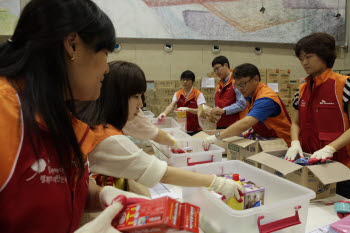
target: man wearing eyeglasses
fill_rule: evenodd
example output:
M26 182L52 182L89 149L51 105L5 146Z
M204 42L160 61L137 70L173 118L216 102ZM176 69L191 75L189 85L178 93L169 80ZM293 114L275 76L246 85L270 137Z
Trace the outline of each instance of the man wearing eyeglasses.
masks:
M213 135L206 137L204 141L204 148L208 149L211 144L228 137L237 136L241 135L241 133L252 127L256 133L263 137L283 138L290 146L291 138L290 132L291 124L291 120L282 101L279 97L278 94L266 85L261 82L260 74L258 68L254 65L246 63L235 67L233 74L233 77L235 81L234 85L248 101L248 104L245 117L235 123L226 129Z
M219 83L216 88L215 97L215 108L211 112L211 114L217 116L213 118L221 117L217 124L217 129L224 129L228 127L240 119L239 113L246 108L246 101L243 96L233 85L234 80L233 80L228 59L224 56L218 56L212 61L212 65L213 69L216 74L220 79Z

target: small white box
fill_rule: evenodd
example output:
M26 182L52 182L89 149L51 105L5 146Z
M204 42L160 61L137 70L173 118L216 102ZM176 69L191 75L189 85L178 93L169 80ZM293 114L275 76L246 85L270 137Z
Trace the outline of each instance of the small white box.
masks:
M231 232L240 233L274 232L278 230L279 233L288 233L305 232L305 228L307 220L307 216L310 199L315 198L315 192L311 190L257 168L238 160L232 160L230 161L199 165L185 168L186 170L206 174L224 175L230 173L237 173L245 178L265 188L265 198L264 205L246 210L235 210L226 205L222 200L217 198L213 193L204 188L183 188L183 201L196 205L200 207L200 227L204 232L217 233ZM266 231L267 228L272 231Z

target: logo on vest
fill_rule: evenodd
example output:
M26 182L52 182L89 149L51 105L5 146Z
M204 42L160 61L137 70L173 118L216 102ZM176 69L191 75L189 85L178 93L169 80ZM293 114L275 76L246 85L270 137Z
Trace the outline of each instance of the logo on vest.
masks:
M336 103L330 102L326 102L325 100L321 100L320 104L323 105L333 105Z
M300 107L306 107L306 102L303 100L301 100L300 105Z
M45 184L56 183L67 183L67 179L65 175L64 174L64 169L62 168L53 168L42 158L36 161L32 164L31 168L35 173L30 178L26 179L26 181L30 181L31 180L39 174L41 183ZM42 173L46 172L45 173L47 174L40 174ZM44 171L48 170L47 171L47 172Z

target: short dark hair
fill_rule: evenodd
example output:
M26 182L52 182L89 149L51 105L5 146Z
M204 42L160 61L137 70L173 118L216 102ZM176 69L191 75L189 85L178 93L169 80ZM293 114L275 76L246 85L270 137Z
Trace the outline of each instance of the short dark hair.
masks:
M212 62L212 67L213 67L217 64L221 64L223 67L226 62L228 64L228 68L230 68L230 64L228 60L225 56L218 56L217 58L216 56Z
M299 59L299 57L302 51L307 54L313 53L315 54L323 60L326 64L328 68L332 68L334 64L336 58L336 54L335 39L330 35L326 33L322 32L316 32L302 38L298 41L294 49L296 55Z
M66 99L74 99L69 83L67 57L63 42L72 33L76 33L81 37L85 44L97 52L106 49L112 51L116 42L114 26L106 14L91 0L31 0L23 9L11 39L0 45L0 76L6 77L12 83L23 80L24 88L17 87L17 91L21 101L21 109L23 113L23 119L35 154L40 153L40 143L39 126L35 116L40 115L44 121L54 143L59 159L62 164L72 160L72 153L83 175L84 167L83 157L72 124L71 112L75 115L75 109L73 105L67 104Z
M191 80L193 81L191 82L195 82L195 75L192 71L188 70L184 71L181 75L180 80L186 79Z
M113 61L108 63L110 71L105 76L102 87L101 92L101 97L103 100L103 106L104 110L105 122L112 125L116 128L120 130L124 127L128 119L129 108L128 103L130 97L137 94L142 94L147 90L147 85L145 75L141 68L136 64L124 61Z
M233 73L233 77L236 81L236 79L240 79L246 77L254 78L257 74L259 78L259 81L261 81L260 73L258 69L255 65L249 63L245 63L235 67Z

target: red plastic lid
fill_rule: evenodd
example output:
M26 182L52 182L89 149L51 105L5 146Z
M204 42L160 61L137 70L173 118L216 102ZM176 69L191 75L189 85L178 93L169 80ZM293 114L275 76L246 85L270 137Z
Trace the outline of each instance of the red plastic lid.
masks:
M239 181L239 174L233 174L232 179L235 181Z

